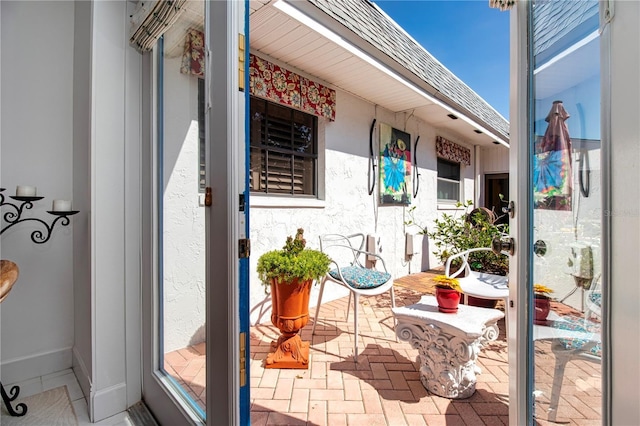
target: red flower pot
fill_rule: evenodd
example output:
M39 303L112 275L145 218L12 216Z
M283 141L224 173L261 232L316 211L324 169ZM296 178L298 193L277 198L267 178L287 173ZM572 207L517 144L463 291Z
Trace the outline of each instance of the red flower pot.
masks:
M547 317L550 311L550 300L548 297L541 295L534 295L534 324L546 324Z
M438 304L438 308L440 312L449 313L455 313L457 312L461 294L456 290L449 288L444 287L436 286L436 299Z

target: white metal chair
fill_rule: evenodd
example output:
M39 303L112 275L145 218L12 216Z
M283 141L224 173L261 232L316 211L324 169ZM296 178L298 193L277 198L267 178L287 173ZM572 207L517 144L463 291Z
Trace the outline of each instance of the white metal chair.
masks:
M325 283L330 281L346 287L350 292L347 313L347 322L349 313L352 295L354 300L354 360L357 360L359 332L358 327L358 308L360 296L375 296L390 291L392 307L395 307L395 298L391 274L387 270L383 259L378 254L364 251L365 235L361 233L351 234L352 235L326 234L320 236L320 249L331 258L333 266L329 273L322 279L318 299L312 331L312 335L315 334L315 330L318 320ZM373 264L373 268L366 268L367 263Z
M548 318L547 325L533 325L534 341L551 341L551 349L556 358L548 412L548 420L552 422L556 421L559 402L566 364L570 361L580 359L596 363L601 363L601 337L600 324L589 321L583 318L569 315L565 316L559 316L552 312Z
M508 286L508 277L474 271L470 270L469 259L469 255L474 252L483 251L492 251L491 248L481 247L466 250L451 256L447 260L445 266L445 275L448 277L458 278L461 287L463 291L464 303L469 295L477 298L493 300L504 300L506 306L508 306L509 291ZM450 272L452 262L457 259L461 259L462 263L457 271L453 273Z
M585 302L585 320L589 320L595 316L599 321L601 318L601 311L602 293L600 287L600 274L594 280L594 282L588 291L587 289L584 294Z

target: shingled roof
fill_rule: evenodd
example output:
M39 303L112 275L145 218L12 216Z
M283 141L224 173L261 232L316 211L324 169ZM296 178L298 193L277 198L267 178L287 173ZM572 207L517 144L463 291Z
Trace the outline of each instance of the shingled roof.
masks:
M555 44L567 39L566 43L574 43L585 36L585 33L593 32L598 25L599 5L597 0L580 0L582 1L535 2L534 27L534 55L538 55L547 50L551 50Z
M307 0L364 40L431 86L442 95L461 108L493 128L508 140L509 130L509 122L467 85L439 62L425 49L410 36L394 21L383 12L374 4L367 0Z

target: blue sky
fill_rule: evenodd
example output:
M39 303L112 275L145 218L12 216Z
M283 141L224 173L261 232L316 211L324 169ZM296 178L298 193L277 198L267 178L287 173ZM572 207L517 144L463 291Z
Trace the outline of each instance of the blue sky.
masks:
M509 119L509 12L503 12L489 7L487 0L375 0L373 1L439 61L463 81L505 117Z

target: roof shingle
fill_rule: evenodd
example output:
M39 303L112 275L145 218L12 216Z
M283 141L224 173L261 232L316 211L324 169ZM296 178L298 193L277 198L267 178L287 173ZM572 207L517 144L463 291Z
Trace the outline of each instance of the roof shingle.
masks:
M497 131L507 140L509 136L509 122L461 80L439 62L425 49L411 37L394 21L368 0L307 0L333 18L364 40L431 86L442 95Z

